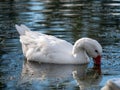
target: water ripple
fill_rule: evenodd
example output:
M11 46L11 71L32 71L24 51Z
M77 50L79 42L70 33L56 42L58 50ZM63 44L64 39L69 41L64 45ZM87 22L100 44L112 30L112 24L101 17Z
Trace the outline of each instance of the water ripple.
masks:
M15 84L18 80L20 73L22 69L22 62L24 61L20 43L18 34L14 26L16 24L23 24L27 25L30 29L35 31L39 31L46 34L53 35L60 38L64 39L72 43L73 43L78 39L82 37L90 37L95 39L99 41L102 45L103 49L102 62L103 78L101 82L102 83L104 83L109 79L112 77L117 77L119 76L117 72L120 71L120 49L119 51L120 43L120 1L118 0L90 0L92 1L84 0L39 0L33 0L29 1L25 0L21 1L17 0L12 0L10 1L6 0L2 0L0 3L0 47L1 45L0 52L0 84L4 88L13 90L14 88L15 90ZM75 82L77 82L72 78L71 78L67 81L71 80L72 86L73 84L73 89L77 88L78 89L79 88ZM61 86L58 88L70 87L66 82L65 83L61 83ZM54 85L49 87L53 89L57 88L58 87ZM102 87L99 83L97 87ZM45 83L41 83L42 86ZM36 81L34 84L38 83Z

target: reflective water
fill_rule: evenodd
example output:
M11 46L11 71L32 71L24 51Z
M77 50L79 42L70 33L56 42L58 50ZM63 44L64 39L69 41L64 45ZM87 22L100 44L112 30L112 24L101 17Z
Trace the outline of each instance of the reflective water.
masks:
M23 1L17 0L1 0L0 3L0 88L6 90L37 90L41 89L46 90L50 89L61 90L69 90L67 89L74 90L78 90L81 88L87 90L94 90L92 89L99 90L105 84L108 79L115 77L120 77L120 20L120 0L28 0L21 0ZM18 34L14 26L16 24L24 24L31 28L32 30L37 31L55 36L66 40L73 43L78 39L82 37L89 37L93 38L97 40L102 44L103 50L102 63L101 70L102 74L97 76L92 75L97 71L91 70L92 66L92 62L87 66L81 65L83 66L66 65L68 66L50 65L41 65L29 63L24 64L24 58L22 52ZM33 76L32 71L36 72ZM35 69L39 67L41 69ZM95 76L95 77L91 77L91 76ZM86 81L89 80L90 82Z

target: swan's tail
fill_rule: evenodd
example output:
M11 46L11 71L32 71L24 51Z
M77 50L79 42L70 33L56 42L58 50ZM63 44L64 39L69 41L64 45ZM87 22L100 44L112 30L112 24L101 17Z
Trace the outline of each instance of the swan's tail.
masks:
M15 26L17 30L20 35L25 35L26 30L27 31L31 31L30 30L27 26L23 25L17 26L19 25L15 25Z

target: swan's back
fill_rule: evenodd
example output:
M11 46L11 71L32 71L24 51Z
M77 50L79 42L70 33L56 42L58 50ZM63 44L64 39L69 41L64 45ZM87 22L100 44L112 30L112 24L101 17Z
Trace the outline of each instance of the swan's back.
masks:
M59 63L65 63L65 60L67 64L68 62L68 60L72 59L71 56L72 56L71 54L73 46L71 44L64 40L57 38L53 36L48 35L36 32L37 31L32 31L27 27L25 25L21 25L21 26L16 25L16 28L17 30L20 35L20 43L21 41L24 56L28 59L26 60L31 60L43 62L49 62L47 63L52 62L57 63L61 62ZM62 60L57 60L60 58Z

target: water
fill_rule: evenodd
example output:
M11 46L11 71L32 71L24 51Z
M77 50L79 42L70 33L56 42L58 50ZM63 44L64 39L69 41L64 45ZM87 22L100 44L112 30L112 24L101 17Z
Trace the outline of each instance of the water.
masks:
M120 19L120 0L39 0L21 0L23 1L15 0L1 0L0 3L0 88L4 90L40 90L38 89L45 90L78 90L81 88L87 90L100 90L104 85L108 79L116 77L120 77ZM33 63L34 62L29 63L29 62L25 63L25 62L22 52L18 34L14 26L16 24L23 24L27 25L31 29L35 31L39 31L43 33L53 35L62 39L64 39L74 44L76 40L82 37L88 37L93 38L99 41L103 48L102 63L101 70L102 74L100 75L96 74L96 70L92 70L92 61L88 66L84 65L79 66L69 65L52 65L48 64L44 65Z

